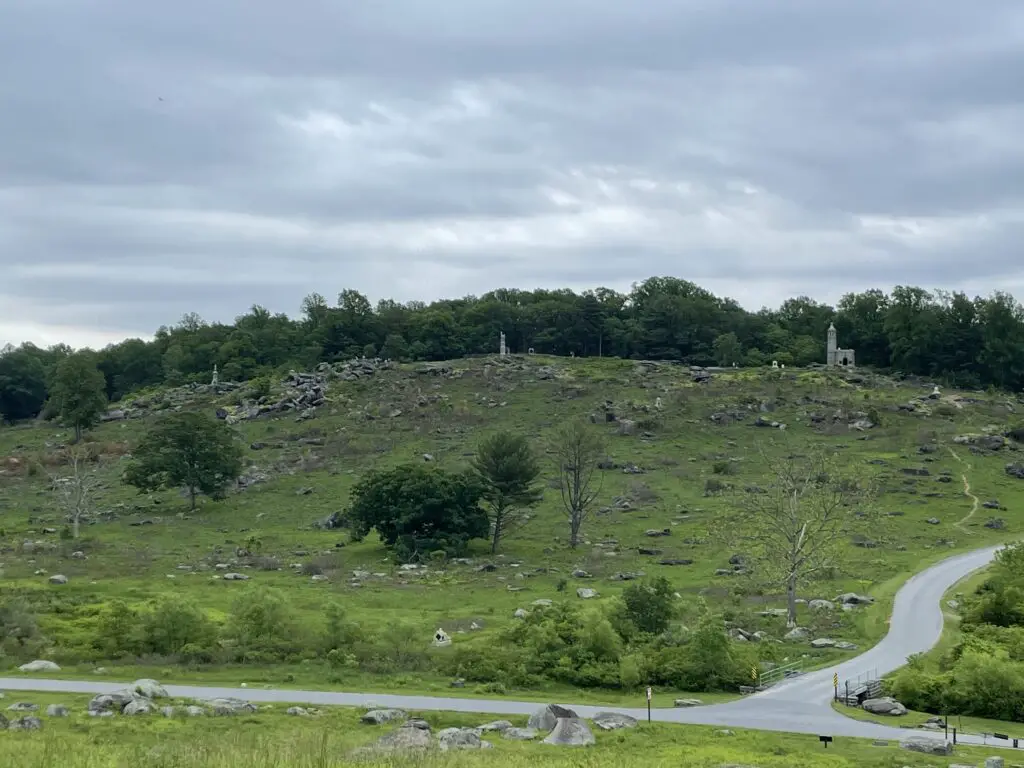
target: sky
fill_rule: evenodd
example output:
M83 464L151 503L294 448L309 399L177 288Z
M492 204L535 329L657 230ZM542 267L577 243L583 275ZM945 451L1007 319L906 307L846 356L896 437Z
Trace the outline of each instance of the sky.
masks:
M288 3L247 0L1 0L0 25L0 342L101 346L131 336L145 336L193 311L209 321L230 321L256 303L297 316L303 296L355 288L373 299L423 300L483 293L496 287L628 288L653 274L683 277L754 310L802 294L834 303L844 292L906 284L986 295L998 288L1024 298L1024 7L1022 0L575 0L294 0Z

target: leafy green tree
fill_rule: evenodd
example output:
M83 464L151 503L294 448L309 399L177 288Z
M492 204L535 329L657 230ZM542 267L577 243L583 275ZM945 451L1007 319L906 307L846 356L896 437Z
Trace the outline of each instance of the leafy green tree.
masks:
M622 598L625 610L625 615L640 631L651 634L659 634L666 631L675 615L675 595L670 583L663 576L631 584L623 591Z
M541 469L533 450L525 437L507 432L499 432L487 438L481 443L473 460L472 468L484 489L483 499L489 515L491 528L491 552L496 553L503 537L526 521L525 510L542 500L543 493L537 482Z
M12 422L36 417L41 411L46 399L46 369L43 359L44 352L27 344L18 348L6 347L0 354L0 419Z
M108 406L106 391L106 379L97 366L96 358L89 352L79 352L67 356L58 362L54 371L51 396L61 421L75 430L75 442L80 441L84 431L96 425Z
M208 415L194 412L181 412L166 416L152 428L133 452L133 459L124 473L124 482L144 491L166 488L185 487L189 494L191 509L195 509L197 494L201 493L215 499L223 498L228 487L240 476L242 469L242 450L235 435L224 425Z
M739 363L743 358L743 351L737 335L731 331L715 338L713 345L713 351L716 363L721 366L730 366L734 363Z
M354 524L353 537L359 541L372 530L376 530L383 542L395 551L402 560L409 561L437 550L444 550L454 557L463 554L470 540L489 536L489 523L487 515L480 505L485 490L471 473L450 473L440 469L412 464L405 464L388 471L373 472L363 477L353 490L348 516Z

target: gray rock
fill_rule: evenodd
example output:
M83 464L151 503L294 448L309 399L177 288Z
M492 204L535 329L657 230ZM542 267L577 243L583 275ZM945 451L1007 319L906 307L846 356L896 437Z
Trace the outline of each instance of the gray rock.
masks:
M602 730L612 730L637 727L638 721L634 718L623 714L611 712L600 712L592 718L593 723Z
M552 731L542 742L546 744L565 746L591 746L597 742L589 728L583 720L577 717L558 718Z
M379 725L383 724L407 719L407 713L399 709L376 709L367 712L361 717L361 721L365 724Z
M912 735L906 737L900 741L900 748L906 750L930 755L947 756L953 753L953 744L947 740L919 735Z
M829 638L818 638L811 641L810 644L812 648L821 649L836 647L836 641Z
M523 728L513 727L502 732L502 737L509 740L518 741L532 741L537 737L538 731L533 728Z
M120 713L129 702L133 701L136 697L133 692L126 690L122 690L104 694L99 694L90 701L87 708L89 712L115 712Z
M905 706L891 697L884 697L882 698L865 700L861 707L866 711L876 715L897 716L905 715L907 711Z
M122 709L122 714L127 716L149 714L156 711L156 705L150 700L143 698L134 698Z
M835 601L845 605L864 605L874 603L874 598L867 596L859 595L855 593L845 593L837 597Z
M30 716L25 716L10 722L8 726L9 730L38 730L42 728L42 722L38 717Z
M51 575L48 580L50 584L55 585L64 585L68 583L68 579L65 575L59 574Z
M808 629L800 627L795 627L784 635L784 639L788 641L799 641L806 640L809 634Z
M190 705L185 707L185 712L187 716L192 717L198 717L206 715L206 710L202 707L194 705Z
M231 572L233 573L226 573L222 576L223 580L236 581L242 581L249 580L250 577L247 575Z
M67 707L61 704L52 704L47 707L46 712L47 716L52 717L66 717L69 715L69 711Z
M52 661L42 660L35 660L19 667L19 671L32 673L39 672L49 672L60 671L61 667Z
M26 702L17 702L7 707L7 710L13 712L34 712L38 711L39 707L37 704Z
M257 712L258 708L250 702L230 697L212 699L207 702L215 716L229 716L253 713Z
M554 704L550 704L534 712L528 720L527 727L539 731L549 732L553 730L556 724L557 720L578 718L578 716L573 710Z
M160 709L161 714L168 718L173 718L176 713L175 707L171 706L165 706Z
M498 732L502 733L514 727L510 721L504 720L498 720L483 725L476 729L482 732Z
M94 710L90 710L86 712L88 716L91 717L105 718L114 716L114 712L109 710L105 711Z
M589 588L578 588L576 591L578 597L582 599L591 599L599 596L596 590Z
M679 708L686 708L700 706L704 703L701 700L693 698L686 698L682 699L675 699L672 706Z
M987 757L984 764L984 768L1004 768L1005 763L1003 758L997 756Z
M145 698L153 699L164 698L168 698L168 693L157 681L150 679L138 679L130 687L132 691Z
M835 607L834 603L830 601L822 599L813 599L808 604L809 609L813 611L832 611Z
M426 750L432 747L433 743L430 731L410 726L406 724L383 736L369 747L356 751L356 754L372 755L376 753L383 753Z
M309 711L302 707L295 706L287 708L286 712L287 715L304 717L309 715Z
M481 739L479 734L473 729L463 728L446 728L438 733L438 746L443 751L458 749L485 749L493 746L488 742Z

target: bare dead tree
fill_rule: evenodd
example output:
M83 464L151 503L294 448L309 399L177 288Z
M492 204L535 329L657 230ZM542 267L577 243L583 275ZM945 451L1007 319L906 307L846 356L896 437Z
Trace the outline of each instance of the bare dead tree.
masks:
M875 494L866 480L842 474L832 454L823 449L815 449L807 456L772 457L761 445L758 451L771 479L766 487L748 488L722 527L733 542L742 542L753 577L767 587L784 588L787 600L787 625L796 627L796 601L799 588L841 565L844 552L857 536L869 532L878 522L871 501Z
M81 521L89 516L93 507L95 491L99 484L99 478L95 468L91 469L87 466L87 457L81 445L73 445L68 450L68 459L64 476L51 475L51 485L58 497L60 505L71 523L73 539L79 539Z
M552 449L557 462L562 503L567 513L570 527L570 547L575 549L579 544L582 525L589 515L595 501L601 490L603 479L598 470L598 463L605 453L604 442L600 435L589 429L583 420L574 420L559 428L554 437Z

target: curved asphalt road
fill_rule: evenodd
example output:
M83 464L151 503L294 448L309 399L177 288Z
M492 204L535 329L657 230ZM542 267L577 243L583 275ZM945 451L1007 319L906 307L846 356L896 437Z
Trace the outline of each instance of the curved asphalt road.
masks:
M929 650L939 639L944 622L940 603L944 593L961 579L988 564L1000 547L988 547L944 560L912 577L900 590L895 599L889 634L866 653L840 664L785 681L765 691L731 703L685 709L654 709L652 719L661 722L695 724L823 735L897 740L909 730L857 721L831 710L833 674L838 674L841 683L867 671L882 676L902 666L909 655ZM398 707L409 710L448 711L501 715L523 715L533 713L539 706L536 702L316 691L167 685L167 691L172 697L203 699L223 697L241 697L251 701L317 705ZM0 689L70 693L104 693L126 687L125 683L24 678L0 678ZM569 705L584 718L610 708ZM643 720L647 717L646 709L615 709ZM959 742L982 744L982 737L962 736ZM912 731L935 738L943 738L942 734Z

